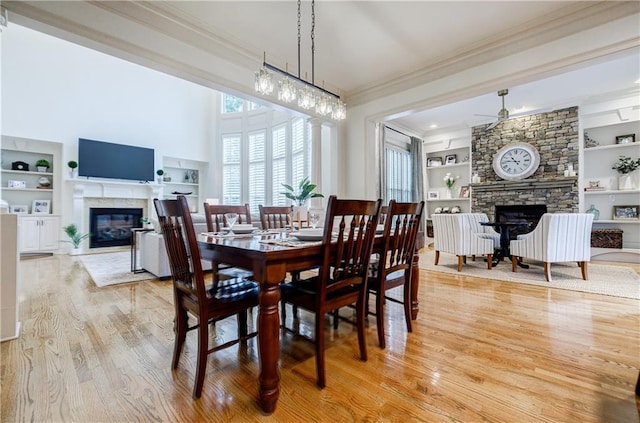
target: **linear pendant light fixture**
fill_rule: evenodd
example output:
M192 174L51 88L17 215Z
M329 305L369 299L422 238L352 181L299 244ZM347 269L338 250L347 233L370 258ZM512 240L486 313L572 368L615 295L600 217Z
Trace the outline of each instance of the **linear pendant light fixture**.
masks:
M283 70L266 62L266 52L264 53L262 66L255 74L255 91L263 95L269 95L273 92L275 87L272 77L272 72L280 74L284 77L277 82L278 87L277 94L279 100L288 103L297 100L298 106L306 110L314 109L317 113L323 116L329 116L336 120L342 120L346 118L346 104L341 100L340 96L319 86L315 85L314 75L315 35L315 0L311 2L312 17L311 36L311 56L312 60L311 69L311 83L300 77L301 22L301 0L297 0L298 56L298 76L288 73L288 66Z

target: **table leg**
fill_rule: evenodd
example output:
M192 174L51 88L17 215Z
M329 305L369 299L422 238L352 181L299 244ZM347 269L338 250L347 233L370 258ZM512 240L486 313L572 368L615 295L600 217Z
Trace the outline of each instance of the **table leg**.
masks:
M415 250L412 262L411 281L411 319L416 321L419 310L418 289L419 291L419 252L417 249Z
M279 354L280 318L279 317L278 306L281 295L278 283L261 282L259 299L258 322L258 341L260 365L259 386L259 402L263 411L267 413L272 413L275 409L279 394L279 386L280 376L278 368Z
M130 240L130 255L131 272L135 274L136 260L136 235L135 231L131 231Z

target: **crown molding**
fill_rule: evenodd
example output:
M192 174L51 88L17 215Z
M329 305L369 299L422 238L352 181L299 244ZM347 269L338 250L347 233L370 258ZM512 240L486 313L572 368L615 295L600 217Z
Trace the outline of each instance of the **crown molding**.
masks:
M589 3L577 2L568 6L560 13L530 21L529 24L509 33L502 33L468 46L463 50L441 58L433 63L391 79L370 84L346 93L344 99L351 106L367 103L376 99L404 91L483 64L578 33L625 17L640 13L640 2L597 2ZM623 49L637 47L638 38L629 41ZM589 60L598 56L588 56Z

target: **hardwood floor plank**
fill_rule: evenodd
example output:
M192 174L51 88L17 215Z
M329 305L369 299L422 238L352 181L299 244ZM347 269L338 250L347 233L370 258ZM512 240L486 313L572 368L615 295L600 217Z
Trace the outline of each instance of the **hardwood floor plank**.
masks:
M147 281L97 289L76 257L57 255L23 262L20 313L22 329L19 339L0 344L1 409L0 422L39 421L123 422L264 421L408 421L639 422L640 413L634 391L640 364L640 301L438 273L421 272L420 311L411 334L407 334L401 305L387 302L387 350L378 347L374 316L370 316L367 327L368 362L359 361L355 328L344 321L335 332L327 316L327 388L317 389L313 344L287 333L281 343L281 394L275 413L266 417L257 406L258 354L256 340L209 355L203 397L195 402L191 397L195 371L196 337L189 333L178 370L170 371L173 346L173 295L170 281ZM235 319L217 323L210 336L211 343L223 342L236 333ZM313 316L301 311L298 324L303 334L313 336ZM250 327L255 327L256 311L249 314ZM343 316L350 316L354 311L344 309Z

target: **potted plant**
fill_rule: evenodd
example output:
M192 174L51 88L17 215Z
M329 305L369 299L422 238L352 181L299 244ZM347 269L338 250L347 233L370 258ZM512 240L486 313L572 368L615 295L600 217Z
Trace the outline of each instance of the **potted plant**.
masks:
M76 255L80 253L80 245L82 241L90 236L90 234L81 234L78 230L77 226L74 224L70 224L62 228L70 240L62 242L70 242L72 245L72 249L69 255Z
M70 178L76 178L78 165L77 161L70 160L67 164L70 169L70 170L69 174Z
M619 174L618 183L618 190L629 190L634 189L634 184L632 180L631 173L640 167L640 158L635 159L635 160L628 156L620 156L619 160L613 164L612 169L616 170Z
M290 185L285 183L281 184L286 188L287 191L281 193L295 202L293 214L294 213L293 219L299 221L306 220L307 214L306 203L311 198L325 198L322 194L313 192L316 188L318 186L310 182L308 177L305 177L298 185L297 189Z
M163 180L164 171L163 169L159 169L155 171L158 176L157 181L160 185L161 184Z
M317 185L313 184L309 181L308 176L299 182L297 190L289 184L282 184L286 189L288 191L280 193L292 200L295 201L297 206L304 206L309 198L325 198L322 194L312 192L316 189Z
M47 171L50 166L50 162L45 159L40 159L36 161L36 167L39 173L40 172L47 172Z

